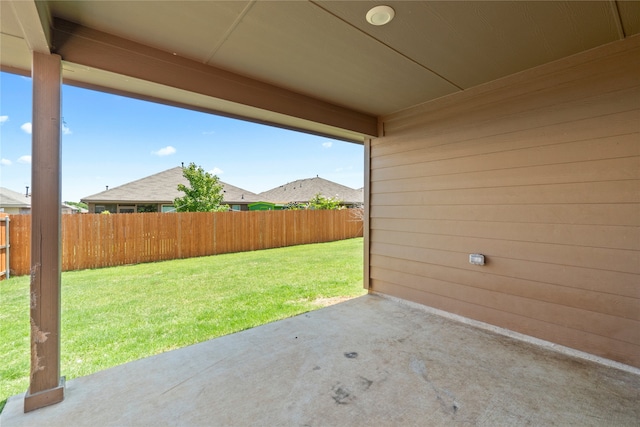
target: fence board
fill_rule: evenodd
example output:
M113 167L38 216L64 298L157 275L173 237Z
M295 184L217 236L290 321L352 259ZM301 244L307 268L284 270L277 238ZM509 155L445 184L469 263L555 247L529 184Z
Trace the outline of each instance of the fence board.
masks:
M114 266L273 248L312 243L326 242L363 236L362 218L351 209L342 210L256 211L200 213L152 213L104 215L98 214L62 215L62 271L109 267ZM31 215L10 215L10 274L14 276L30 274Z
M6 232L10 230L10 218L8 218L8 214L0 213L0 280L6 279L10 277L10 268L8 264L10 256L9 250L10 242L7 240L11 240Z

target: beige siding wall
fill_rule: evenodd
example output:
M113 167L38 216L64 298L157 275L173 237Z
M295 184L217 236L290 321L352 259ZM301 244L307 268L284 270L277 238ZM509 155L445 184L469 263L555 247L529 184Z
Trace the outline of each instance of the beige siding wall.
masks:
M640 367L640 38L635 37L382 118L384 137L373 140L370 147L370 290L386 293ZM468 264L469 253L482 253L488 258L485 267Z

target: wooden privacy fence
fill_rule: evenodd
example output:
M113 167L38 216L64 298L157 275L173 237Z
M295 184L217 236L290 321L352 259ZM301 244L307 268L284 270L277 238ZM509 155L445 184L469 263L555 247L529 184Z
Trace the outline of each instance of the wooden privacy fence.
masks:
M363 222L354 209L339 210L303 210L257 211L203 213L152 213L103 215L99 214L84 214L62 215L62 271L87 269L238 252L333 241L363 236ZM30 274L31 215L12 215L10 232L11 250L10 264L11 276Z
M3 213L0 213L0 280L6 279L10 277L10 268L9 264L10 258L10 238L9 234L10 228L10 220L7 214Z

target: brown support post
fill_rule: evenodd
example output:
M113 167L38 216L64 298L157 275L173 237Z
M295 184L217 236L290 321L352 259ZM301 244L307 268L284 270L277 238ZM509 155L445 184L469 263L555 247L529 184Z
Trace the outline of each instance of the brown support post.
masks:
M30 319L31 331L31 365L30 385L24 400L24 411L27 412L62 401L64 397L64 378L60 378L60 305L61 271L61 104L61 56L34 52L32 61L33 97L32 140L32 196L31 213L32 217Z
M363 220L364 254L364 259L363 261L364 269L363 273L364 277L363 287L369 290L371 285L370 280L370 203L370 184L371 180L370 176L371 168L371 139L367 137L364 141L364 207Z

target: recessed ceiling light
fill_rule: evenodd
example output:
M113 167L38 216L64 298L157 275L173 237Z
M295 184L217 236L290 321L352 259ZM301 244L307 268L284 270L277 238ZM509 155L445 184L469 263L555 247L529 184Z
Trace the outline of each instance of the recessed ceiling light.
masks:
M390 22L394 18L395 14L394 9L388 6L384 5L380 5L372 8L367 12L366 17L367 22L373 25L378 26L384 25Z

